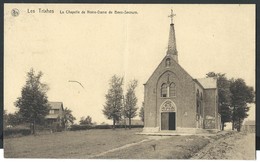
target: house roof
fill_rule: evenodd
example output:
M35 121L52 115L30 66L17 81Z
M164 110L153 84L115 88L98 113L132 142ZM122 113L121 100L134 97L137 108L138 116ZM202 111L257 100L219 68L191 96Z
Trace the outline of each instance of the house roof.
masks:
M255 121L253 120L247 120L249 121L245 121L243 125L255 125Z
M49 102L50 105L52 109L59 109L63 107L63 103L61 102Z
M196 79L203 87L205 89L210 89L217 88L217 80L214 78L210 77L208 78L200 78Z
M59 116L59 114L50 114L48 115L44 118L51 119L57 119Z

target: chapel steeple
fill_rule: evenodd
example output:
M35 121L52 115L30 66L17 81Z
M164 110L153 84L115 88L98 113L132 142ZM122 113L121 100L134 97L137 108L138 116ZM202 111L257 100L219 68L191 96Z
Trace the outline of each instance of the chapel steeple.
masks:
M167 55L172 55L175 61L178 63L178 54L176 44L175 31L173 21L173 17L177 15L175 14L173 14L173 10L171 10L171 15L168 16L171 18L170 30L169 35L168 47L167 51Z

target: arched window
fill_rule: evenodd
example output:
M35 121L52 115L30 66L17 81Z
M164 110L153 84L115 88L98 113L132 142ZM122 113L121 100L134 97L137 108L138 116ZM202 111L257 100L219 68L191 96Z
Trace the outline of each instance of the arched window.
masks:
M175 83L172 82L169 87L169 95L170 97L175 96L176 96L176 88Z
M164 82L161 86L161 97L167 97L167 86Z
M203 100L203 95L201 91L200 95L200 99Z

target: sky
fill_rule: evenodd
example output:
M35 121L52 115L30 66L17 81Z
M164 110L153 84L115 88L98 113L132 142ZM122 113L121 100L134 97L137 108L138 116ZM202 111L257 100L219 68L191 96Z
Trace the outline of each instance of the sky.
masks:
M106 94L109 87L109 80L114 74L124 77L125 82L124 87L125 91L129 80L138 79L138 85L136 92L138 99L138 107L141 107L145 91L143 86L166 54L170 25L169 15L172 8L175 15L174 20L179 63L193 78L202 78L210 71L225 73L228 78L243 78L246 84L255 88L255 5L231 5L173 4L158 5L144 4L135 5L125 4L90 4L86 5L46 4L5 4L4 9L4 109L11 113L19 110L13 105L17 98L21 96L21 89L25 84L26 74L32 67L37 72L42 71L44 74L42 80L50 88L47 94L49 101L58 101L63 102L64 107L68 107L79 122L82 116L91 116L93 121L99 123L103 122L112 123L106 119L102 112ZM255 119L255 105L251 106L249 119ZM67 10L72 11L85 11L85 14L66 14ZM126 11L133 11L137 14L116 14L115 11ZM15 17L11 15L11 10L16 7L20 13ZM39 13L39 8L43 9L54 10L54 13ZM85 88L76 83L69 82L69 80L79 81ZM87 13L87 11L96 11L96 14ZM107 14L99 14L101 11L107 11ZM60 14L63 10L65 14ZM108 15L108 11L113 12Z

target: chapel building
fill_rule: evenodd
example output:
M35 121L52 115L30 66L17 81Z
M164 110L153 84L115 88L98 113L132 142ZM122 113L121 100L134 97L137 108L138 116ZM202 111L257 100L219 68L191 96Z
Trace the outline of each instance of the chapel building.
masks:
M194 79L184 70L178 62L178 52L176 46L175 30L173 22L171 22L169 35L168 48L165 56L161 62L144 85L145 90L144 93L144 127L143 132L181 132L198 133L204 130L212 130L216 131L220 130L220 115L218 112L218 101L217 80L213 78Z

